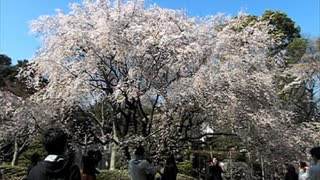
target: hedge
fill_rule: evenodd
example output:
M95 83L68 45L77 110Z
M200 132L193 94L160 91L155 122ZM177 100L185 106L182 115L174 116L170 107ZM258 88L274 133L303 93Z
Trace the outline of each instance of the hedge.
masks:
M24 167L17 167L19 166L12 167L8 165L0 165L0 179L3 180L19 180L23 179L26 175L26 168ZM99 175L97 176L97 180L129 180L128 175L126 170L101 170ZM181 174L178 174L177 180L193 180L193 178L192 177Z
M115 180L128 180L128 178L127 171L123 170L101 170L97 177L97 180L106 180L110 179Z
M100 171L101 173L97 176L97 180L129 180L127 171L125 170L102 170ZM178 174L177 179L178 180L193 180L193 178L189 176L182 174ZM157 177L159 176L158 174Z
M13 167L9 165L1 165L0 168L0 179L3 180L19 180L24 179L22 178L26 176L26 168L22 167L18 167L18 166Z

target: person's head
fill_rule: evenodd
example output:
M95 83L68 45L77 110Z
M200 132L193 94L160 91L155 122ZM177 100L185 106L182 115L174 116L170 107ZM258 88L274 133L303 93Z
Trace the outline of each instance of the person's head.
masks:
M169 155L168 157L167 155L166 164L169 165L175 165L176 163L175 164L175 159L174 155Z
M63 154L66 149L67 141L67 135L62 129L56 128L51 128L47 130L46 130L43 135L43 144L48 154L52 154L59 155Z
M144 148L142 146L138 146L135 151L135 155L138 156L143 156L144 154Z
M218 165L218 159L214 157L212 159L212 164L214 165Z
M306 169L308 166L308 164L304 161L300 161L300 168L302 169Z
M310 152L311 155L315 161L320 160L320 147L315 147L311 149Z

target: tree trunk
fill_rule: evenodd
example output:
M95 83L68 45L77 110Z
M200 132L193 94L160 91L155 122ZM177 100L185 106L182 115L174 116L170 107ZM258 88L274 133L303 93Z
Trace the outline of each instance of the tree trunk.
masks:
M250 178L253 178L254 174L253 162L251 153L249 151L248 156L248 157L250 165Z
M115 164L117 155L118 145L114 142L112 142L111 149L110 165L110 170L114 170L115 168ZM113 123L113 139L118 142L117 132L116 131L115 123Z
M261 176L262 180L265 180L265 176L264 165L264 160L262 155L260 156L261 170L261 174L262 178Z
M88 139L87 134L85 134L85 137L84 142L85 146L84 155L87 155L88 148L87 150L88 146L87 148L88 141L87 137Z
M114 143L112 143L111 151L110 166L110 170L114 170L115 169L115 165L117 153L117 149L118 149L117 145Z
M19 151L18 143L16 139L14 141L14 152L13 157L11 163L11 165L12 167L16 165L18 157Z

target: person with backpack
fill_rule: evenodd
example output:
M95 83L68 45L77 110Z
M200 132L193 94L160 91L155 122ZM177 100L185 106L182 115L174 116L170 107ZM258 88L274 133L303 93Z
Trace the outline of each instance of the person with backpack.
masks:
M128 173L130 180L154 180L155 172L155 167L148 162L144 157L144 148L140 146L138 148L137 146L135 153L135 157L129 161L128 166Z
M171 155L167 157L165 167L162 175L161 176L161 180L175 180L177 179L178 169L176 164L174 155Z
M67 155L65 155L67 144L67 135L62 129L56 128L50 128L44 132L43 137L43 144L48 154L44 160L39 162L38 164L31 169L29 174L26 180L81 180L80 171L79 167L74 164L74 154L75 153L71 152Z

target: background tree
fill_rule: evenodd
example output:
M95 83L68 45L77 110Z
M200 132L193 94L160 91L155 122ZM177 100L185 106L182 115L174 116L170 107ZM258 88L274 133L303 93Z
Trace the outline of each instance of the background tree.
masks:
M7 91L0 91L0 141L1 145L2 155L11 158L11 165L15 166L21 153L26 150L26 149L33 139L44 127L46 122L50 122L49 119L51 117L48 112L47 107L42 107L35 103L31 101L17 96ZM4 147L11 147L6 149L2 149Z
M28 148L28 146L32 141L34 136L39 132L39 127L43 124L41 124L46 118L41 116L41 114L45 114L46 110L43 109L31 100L29 98L35 90L28 87L22 79L17 78L20 68L27 68L27 60L18 60L17 65L11 65L11 58L2 54L0 57L0 98L1 96L0 105L1 108L0 113L0 121L1 137L0 141L1 145L0 148L2 156L1 159L10 159L12 166L16 165L20 154Z
M307 45L307 40L302 38L295 38L291 40L288 45L287 48L288 63L290 64L294 64L299 62L304 54L306 53Z
M296 62L305 52L307 42L302 38L301 39L300 31L300 27L295 25L295 22L289 17L288 17L286 13L279 11L266 10L262 15L262 20L264 21L268 21L270 25L274 27L272 31L268 32L270 33L274 36L279 38L281 42L281 43L274 44L276 45L270 49L272 54L276 54L280 52L288 57L284 60L288 63L296 63Z
M300 32L300 27L296 26L295 27L295 22L283 12L279 11L266 10L262 15L262 20L267 21L269 21L269 24L274 26L274 28L271 32L275 35L279 35L281 38L283 42L284 43L280 46L284 47L287 46L290 41L295 38L299 38L301 37Z
M33 89L28 88L24 82L16 77L17 76L20 69L26 67L26 65L28 61L26 60L18 60L18 63L15 65L11 65L11 58L3 54L0 54L0 90L4 90L9 91L14 94L21 97L25 97L28 96L33 93Z
M10 66L11 64L11 60L12 62L11 58L4 54L1 54L0 57L0 65L3 66Z
M319 50L317 50L316 40L309 40L309 42L305 54L300 58L299 62L286 69L280 76L282 76L282 81L279 82L280 86L282 86L280 93L285 102L289 102L289 106L294 109L297 114L297 118L299 122L312 121L317 121L319 113L319 67L320 69L319 63L320 61Z
M6 80L13 80L15 75L15 69L11 66L11 58L3 54L0 54L0 82L0 86L3 87L6 85Z

